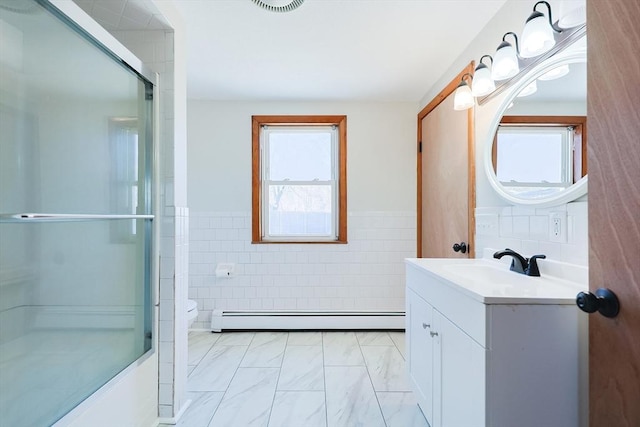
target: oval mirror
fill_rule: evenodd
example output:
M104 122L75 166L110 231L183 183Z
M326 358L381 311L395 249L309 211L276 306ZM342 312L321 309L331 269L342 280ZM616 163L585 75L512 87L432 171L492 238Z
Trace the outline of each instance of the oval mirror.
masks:
M577 199L587 193L586 126L586 39L582 38L571 46L536 66L518 81L503 100L490 129L491 141L486 144L485 157L485 170L491 184L498 194L510 203L543 207L558 205Z

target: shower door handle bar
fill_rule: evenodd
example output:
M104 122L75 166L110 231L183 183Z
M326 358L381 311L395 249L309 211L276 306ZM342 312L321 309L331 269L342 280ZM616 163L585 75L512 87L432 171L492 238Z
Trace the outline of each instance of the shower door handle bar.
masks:
M99 220L118 220L135 219L152 220L156 217L153 215L139 215L127 214L123 215L113 214L57 214L35 213L19 213L15 214L0 214L0 222L42 222L65 221L76 221Z

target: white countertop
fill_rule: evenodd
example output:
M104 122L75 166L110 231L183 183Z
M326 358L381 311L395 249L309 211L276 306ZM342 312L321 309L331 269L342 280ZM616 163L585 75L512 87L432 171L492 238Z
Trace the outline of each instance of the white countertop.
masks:
M584 281L586 267L578 266L543 268L541 263L541 277L532 277L510 271L508 263L483 258L473 259L406 258L406 264L422 270L428 274L440 279L456 290L472 298L485 304L556 304L567 305L574 304L578 292L588 290L588 285ZM561 277L549 275L545 270L556 272L566 271L570 277ZM549 261L545 261L546 266L550 266Z

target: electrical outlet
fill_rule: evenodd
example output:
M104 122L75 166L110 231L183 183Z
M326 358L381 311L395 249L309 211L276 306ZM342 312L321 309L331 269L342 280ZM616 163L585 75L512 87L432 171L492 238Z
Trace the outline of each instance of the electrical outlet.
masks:
M549 240L553 242L566 243L567 239L567 217L566 212L553 212L550 214L549 235Z

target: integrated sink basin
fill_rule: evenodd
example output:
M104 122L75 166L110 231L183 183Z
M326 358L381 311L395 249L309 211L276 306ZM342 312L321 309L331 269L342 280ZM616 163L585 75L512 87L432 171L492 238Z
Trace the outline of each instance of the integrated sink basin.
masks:
M540 277L533 277L511 271L508 263L483 258L473 259L407 259L407 265L411 265L424 270L429 274L445 280L454 288L483 303L515 303L558 304L574 304L577 293L584 289L586 284L564 278L542 273Z
M442 267L452 274L460 276L468 279L489 282L495 284L511 284L514 279L514 274L519 274L513 272L508 269L504 269L502 265L498 263L493 263L499 265L493 265L486 262L474 262L469 264L446 264Z

